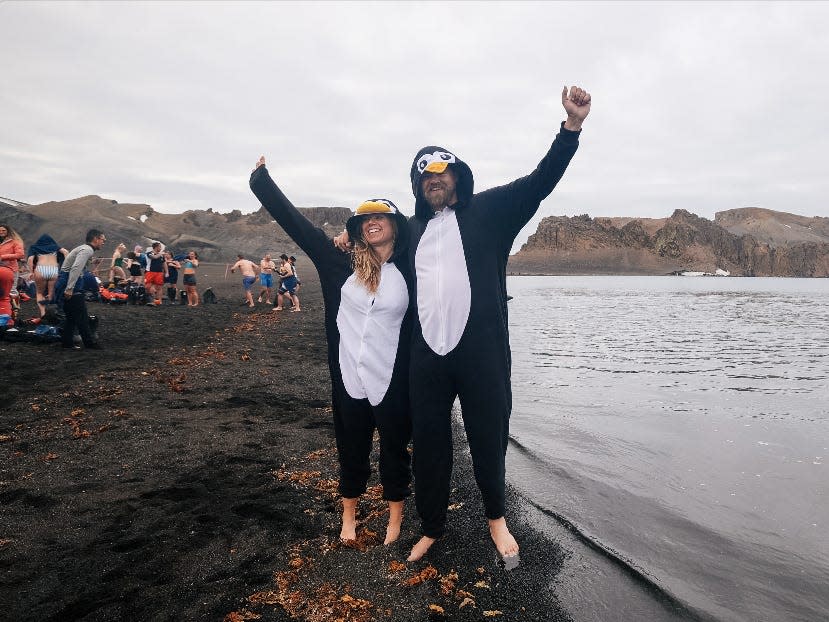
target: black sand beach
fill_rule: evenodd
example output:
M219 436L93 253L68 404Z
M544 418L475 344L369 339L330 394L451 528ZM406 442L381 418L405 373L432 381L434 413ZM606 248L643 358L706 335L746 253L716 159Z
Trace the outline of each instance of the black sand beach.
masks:
M522 546L521 565L510 572L499 567L487 530L462 431L456 434L455 470L449 532L420 563L405 563L405 556L419 534L413 500L408 503L402 538L389 548L381 545L386 515L376 487L361 502L358 546L340 546L335 458L321 296L313 269L303 264L302 313L271 312L269 307L242 308L239 278L224 279L224 267L202 265L199 289L212 285L219 303L196 308L89 305L91 313L101 316L101 351L64 352L58 345L0 341L3 376L0 424L0 619L49 621L276 620L569 620L550 588L566 554L520 518L517 497L510 490L511 526ZM34 315L34 303L26 303L23 316Z

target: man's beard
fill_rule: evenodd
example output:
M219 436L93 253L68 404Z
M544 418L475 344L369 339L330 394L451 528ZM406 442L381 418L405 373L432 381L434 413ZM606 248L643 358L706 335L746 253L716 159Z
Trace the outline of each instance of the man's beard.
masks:
M442 186L440 189L426 192L424 198L433 210L440 210L447 206L448 192L446 187Z

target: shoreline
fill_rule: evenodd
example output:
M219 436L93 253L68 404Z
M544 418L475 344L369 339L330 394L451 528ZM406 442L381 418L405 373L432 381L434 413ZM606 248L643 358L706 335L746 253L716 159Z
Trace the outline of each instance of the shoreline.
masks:
M524 519L516 491L508 489L509 525L523 548L518 570L501 570L489 537L463 434L457 429L449 530L422 561L406 564L405 557L419 533L413 500L407 502L400 541L383 547L384 506L375 487L361 500L359 548L339 545L339 511L335 486L336 470L321 296L313 269L303 265L302 313L275 313L263 306L240 308L241 288L236 279L222 280L217 268L204 265L199 274L199 290L212 285L220 303L193 309L178 307L115 307L89 303L89 310L101 317L102 351L62 352L58 345L0 341L9 382L2 396L9 407L0 420L0 501L4 505L0 523L0 598L12 619L65 620L326 620L385 620L440 619L571 620L551 589L568 553Z

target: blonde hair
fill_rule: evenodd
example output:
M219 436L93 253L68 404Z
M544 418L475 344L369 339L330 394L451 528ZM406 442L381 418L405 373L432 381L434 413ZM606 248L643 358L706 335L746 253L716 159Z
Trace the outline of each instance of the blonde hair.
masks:
M379 287L381 268L382 264L375 250L361 239L355 242L352 260L353 269L358 281L371 293L375 293Z
M355 241L352 259L352 266L358 281L372 294L376 293L380 283L381 271L383 263L375 250L363 240L362 235ZM388 219L392 226L394 233L395 241L397 237L397 224L394 218L389 217Z

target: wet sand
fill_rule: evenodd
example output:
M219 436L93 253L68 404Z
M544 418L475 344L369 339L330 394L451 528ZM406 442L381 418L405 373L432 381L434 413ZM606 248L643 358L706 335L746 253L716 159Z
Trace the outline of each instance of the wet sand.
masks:
M486 526L462 431L456 430L456 450L449 532L420 563L404 562L419 533L413 500L408 501L401 540L388 547L382 545L386 517L375 473L361 505L358 544L347 548L338 542L340 510L336 493L336 465L321 297L316 276L307 264L303 266L302 313L273 312L262 304L253 309L240 306L242 292L238 277L224 280L224 266L201 265L199 289L211 284L220 301L196 308L88 305L100 319L101 351L63 351L58 345L0 341L3 380L0 396L0 619L66 621L143 620L308 620L569 620L550 589L566 553L521 519L518 498L509 490L510 524L522 547L521 566L509 572L499 567ZM23 317L34 315L34 303L25 303Z

